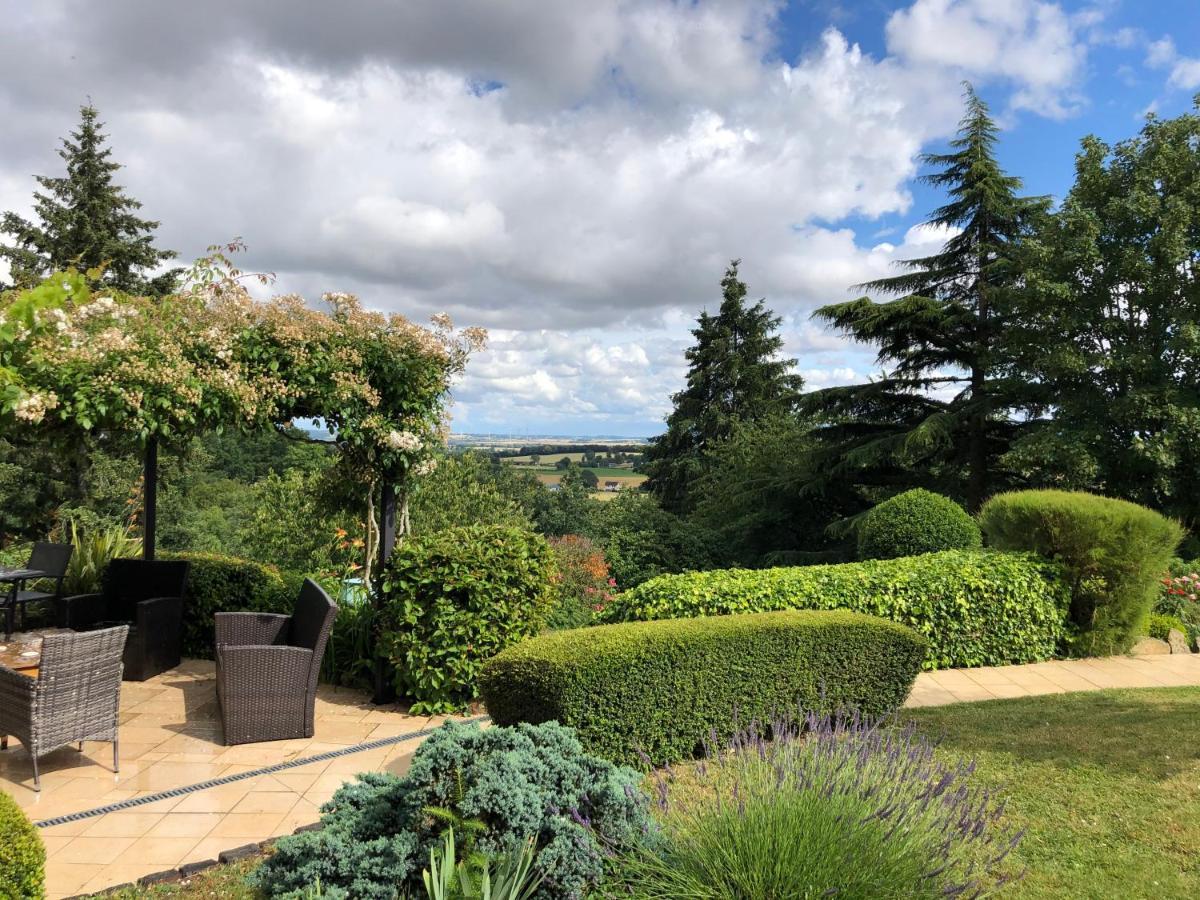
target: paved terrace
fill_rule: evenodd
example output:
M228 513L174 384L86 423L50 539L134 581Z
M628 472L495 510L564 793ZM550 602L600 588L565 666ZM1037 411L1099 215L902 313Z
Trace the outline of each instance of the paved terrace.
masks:
M145 683L124 683L122 693L120 775L111 773L111 747L89 742L82 753L68 747L44 758L41 795L34 793L29 758L16 740L0 756L0 784L37 823L246 773L248 777L167 797L127 809L70 819L41 829L48 853L47 893L52 900L134 881L145 875L216 857L222 851L285 834L319 819L319 808L342 783L363 770L403 773L423 736L404 737L438 725L443 720L413 717L393 709L375 708L361 692L321 687L316 703L316 738L226 747L222 742L212 662L192 661ZM1109 688L1200 685L1200 655L1064 661L921 674L907 703L914 707ZM326 754L338 754L271 773L259 773L259 769Z

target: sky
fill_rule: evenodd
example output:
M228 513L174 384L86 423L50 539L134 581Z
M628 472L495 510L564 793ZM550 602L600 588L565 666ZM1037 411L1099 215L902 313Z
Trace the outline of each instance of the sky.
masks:
M736 257L751 294L780 314L785 347L810 388L865 380L876 368L872 353L812 321L815 307L858 295L851 286L889 273L893 261L933 251L946 236L920 225L941 198L919 182L921 152L943 150L961 114L961 82L971 80L1002 126L1000 161L1032 193L1062 197L1070 187L1079 139L1089 133L1111 142L1136 135L1144 116L1186 113L1200 89L1200 0L694 0L338 0L213 0L188 4L143 0L0 0L0 209L29 215L35 174L62 174L56 147L89 99L100 110L124 187L160 225L156 242L190 260L212 244L244 238L243 269L276 273L275 292L297 292L317 302L324 291L356 292L368 306L423 320L445 310L460 325L486 326L491 341L454 387L453 429L473 433L648 436L658 433L686 371L683 355L696 314L719 306L722 271Z

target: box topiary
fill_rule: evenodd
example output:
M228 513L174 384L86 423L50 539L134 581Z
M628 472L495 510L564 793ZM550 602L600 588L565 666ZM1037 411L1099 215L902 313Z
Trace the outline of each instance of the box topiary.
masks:
M1069 592L1061 567L1034 555L979 551L947 551L913 557L838 564L752 570L732 569L658 577L617 596L605 610L610 622L760 612L785 609L844 609L879 616L913 628L928 641L926 668L966 667L1040 661L1054 656L1063 635Z
M244 611L290 613L299 589L300 577L286 578L276 567L249 560L208 553L179 552L161 554L162 558L187 560L190 565L184 609L182 653L185 657L211 659L215 656L214 639L215 613L230 611Z
M480 693L494 722L501 725L555 721L574 727L586 749L619 763L636 763L643 754L656 764L692 757L706 740L723 741L748 722L798 718L807 710L853 709L874 717L893 711L905 700L926 653L926 641L908 628L873 617L847 612L785 612L618 624L545 634L512 647L486 662L480 677Z
M1125 652L1138 637L1161 590L1160 583L1184 534L1180 524L1138 504L1086 493L1049 490L1031 490L1001 494L987 501L979 513L979 521L990 546L1005 550L1029 550L1060 563L1065 568L1071 592L1070 620L1075 632L1071 642L1073 652L1082 655L1100 655Z
M36 829L9 795L0 790L0 897L4 900L24 900L28 898L40 898L44 896L45 867L46 854L44 846Z
M858 527L858 554L861 559L886 559L954 549L978 549L981 545L980 528L961 506L947 497L922 489L913 489L894 496L874 507L865 514Z

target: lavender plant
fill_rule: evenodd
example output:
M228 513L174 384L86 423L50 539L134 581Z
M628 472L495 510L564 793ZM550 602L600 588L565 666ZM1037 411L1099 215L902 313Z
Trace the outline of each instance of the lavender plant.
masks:
M661 843L622 860L616 894L641 898L943 898L988 896L1012 878L1012 864L1005 861L1021 836L1000 824L1004 807L989 792L970 785L974 764L946 763L937 756L934 745L911 729L850 717L809 716L801 726L751 727L727 746L711 748L706 760L681 773L661 772L656 776L663 831Z

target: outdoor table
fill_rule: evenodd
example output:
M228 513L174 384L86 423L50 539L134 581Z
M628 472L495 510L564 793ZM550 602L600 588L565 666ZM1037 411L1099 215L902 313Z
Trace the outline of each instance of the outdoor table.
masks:
M21 633L18 637L0 643L0 665L13 670L24 676L36 679L39 671L42 640L44 636L51 634L65 633L67 629L47 629L42 631Z
M27 581L48 577L48 573L39 570L22 568L6 568L0 567L0 584L7 583L13 585L5 601L5 638L12 636L13 629L17 595Z

